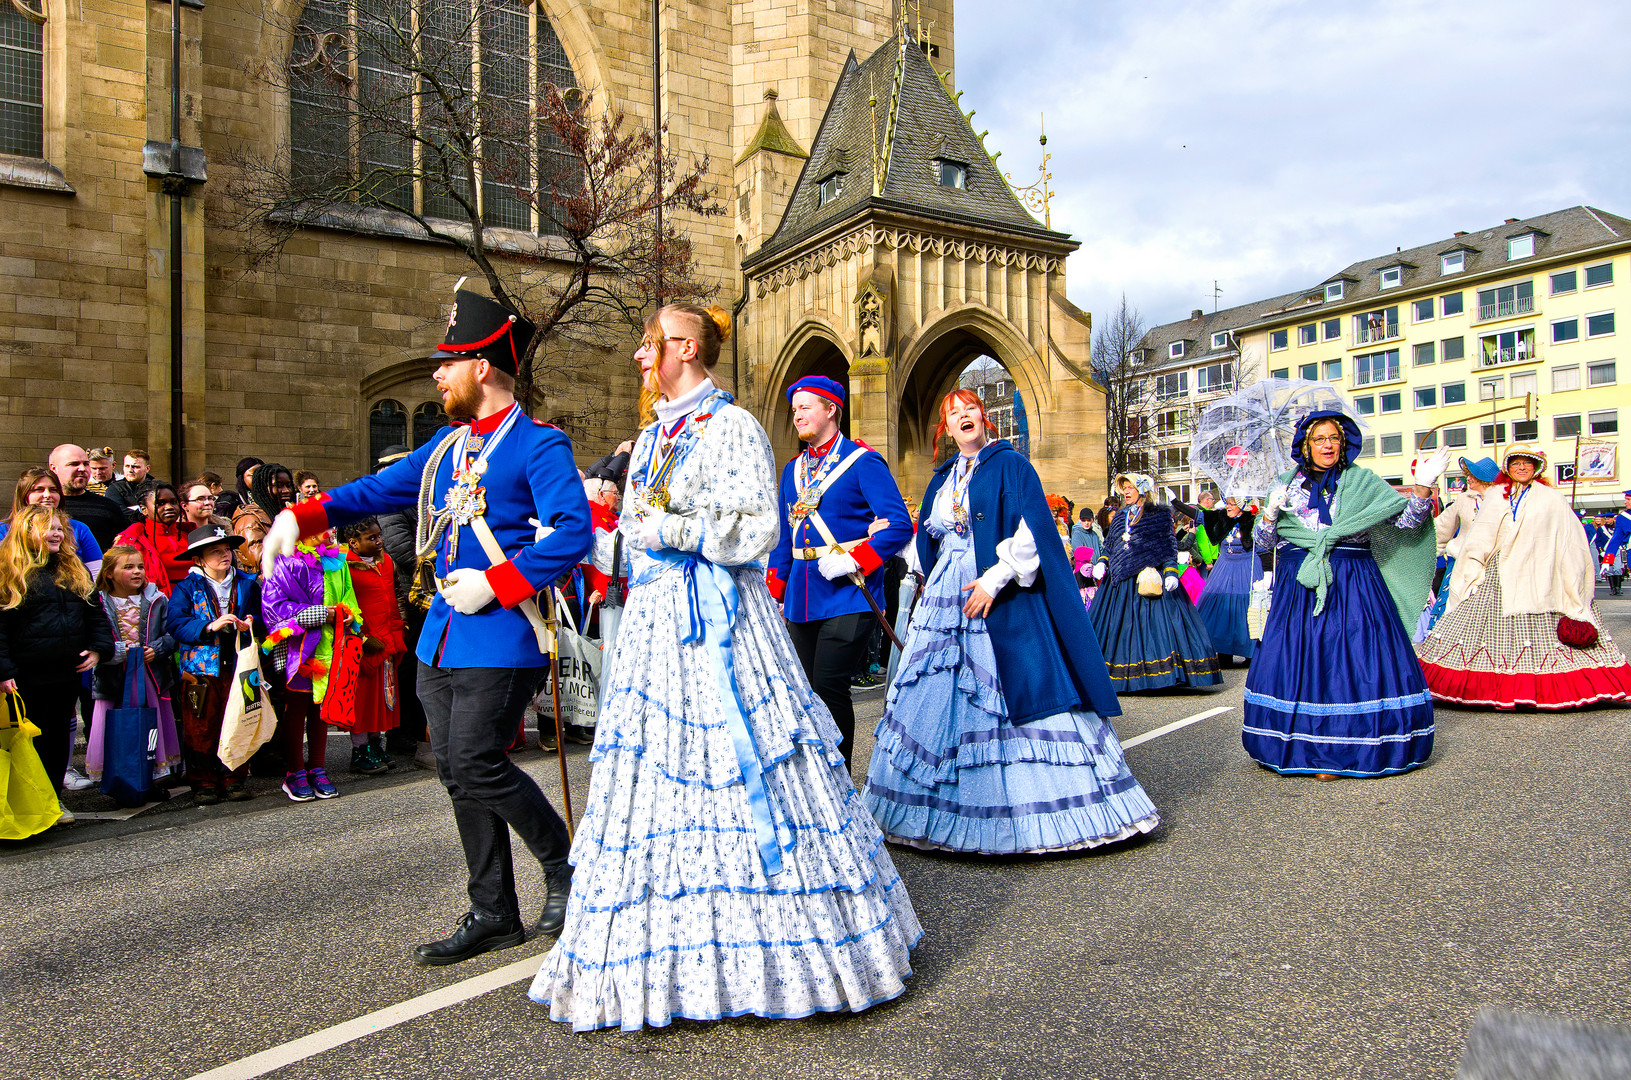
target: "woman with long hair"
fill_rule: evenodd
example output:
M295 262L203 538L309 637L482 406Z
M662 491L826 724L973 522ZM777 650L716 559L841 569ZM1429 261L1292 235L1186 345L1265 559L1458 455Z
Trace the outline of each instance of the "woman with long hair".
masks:
M656 422L642 430L632 454L620 524L631 555L633 579L615 649L608 658L589 791L572 846L573 875L564 928L531 987L530 996L577 1030L666 1026L676 1017L705 1020L747 1014L778 1018L863 1009L901 993L921 928L876 826L859 804L840 752L837 725L810 687L762 572L781 525L771 444L760 424L709 378L731 324L724 310L681 303L665 306L650 318L637 356L647 387L660 393Z
M1426 763L1433 746L1433 708L1410 642L1410 632L1427 601L1436 557L1431 518L1433 488L1449 460L1442 450L1417 470L1415 498L1406 499L1373 472L1354 463L1363 442L1357 423L1343 412L1317 411L1298 423L1290 450L1297 467L1278 478L1256 526L1256 547L1276 549L1272 601L1257 655L1246 682L1242 743L1253 760L1278 773L1312 775L1317 780L1394 774Z
M1624 653L1605 632L1595 601L1596 558L1565 498L1545 481L1545 452L1525 444L1514 444L1506 453L1501 474L1485 489L1470 527L1464 527L1448 582L1444 613L1416 649L1429 688L1439 701L1504 709L1527 708L1558 710L1631 697L1631 668Z
M919 564L928 571L878 729L866 785L867 805L889 840L917 847L992 854L1036 853L1093 847L1155 829L1157 810L1129 771L1108 718L1121 713L1038 476L1025 458L993 433L977 393L959 388L943 398L935 443L949 433L958 451L935 470L920 505L926 508L914 543Z
M94 669L101 658L113 654L114 645L107 621L93 601L94 581L78 555L67 515L58 509L39 505L27 507L13 517L11 529L0 543L0 691L16 691L22 696L30 719L42 732L33 741L53 785L60 794L71 755L74 712L79 697L80 675Z
M21 473L17 482L10 513L13 517L26 507L35 505L56 508L61 504L63 492L60 480L50 469L43 467L30 467ZM77 554L94 578L99 570L102 559L102 551L90 529L82 523L70 517L70 526L74 535ZM10 520L0 522L0 539L6 535L10 527Z

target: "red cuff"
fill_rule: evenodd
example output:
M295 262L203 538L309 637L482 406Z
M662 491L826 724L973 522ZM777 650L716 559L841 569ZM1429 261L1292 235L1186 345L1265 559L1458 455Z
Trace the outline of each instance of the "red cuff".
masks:
M1602 564L1605 566L1611 566L1614 562L1617 556L1613 555L1605 554L1602 558Z
M511 561L506 561L484 572L496 597L504 608L512 609L538 592Z
M326 532L331 526L326 510L326 502L318 500L310 500L305 502L293 504L288 508L293 514L300 527L300 534L303 539Z
M882 567L884 560L870 547L870 541L866 541L850 551L850 553L860 566L860 572L864 578Z
M779 602L784 599L787 583L781 579L774 569L767 569L766 574L766 584L773 598Z

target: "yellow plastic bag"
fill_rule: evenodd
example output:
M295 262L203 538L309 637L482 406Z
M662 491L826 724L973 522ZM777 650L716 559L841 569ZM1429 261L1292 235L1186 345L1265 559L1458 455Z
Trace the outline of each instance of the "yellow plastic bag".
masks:
M60 804L32 740L42 732L27 719L25 705L20 695L13 691L5 694L4 716L0 718L0 805L0 838L16 840L33 836L55 825L61 816Z

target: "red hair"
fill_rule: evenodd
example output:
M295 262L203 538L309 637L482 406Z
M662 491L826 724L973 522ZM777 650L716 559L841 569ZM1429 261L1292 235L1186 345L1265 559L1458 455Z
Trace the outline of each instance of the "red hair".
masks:
M960 403L978 408L988 434L994 437L997 433L996 428L986 417L983 402L975 391L967 388L958 388L947 394L940 404L940 419L934 431L933 443L936 448L936 459L941 439L948 435L948 414L954 403Z

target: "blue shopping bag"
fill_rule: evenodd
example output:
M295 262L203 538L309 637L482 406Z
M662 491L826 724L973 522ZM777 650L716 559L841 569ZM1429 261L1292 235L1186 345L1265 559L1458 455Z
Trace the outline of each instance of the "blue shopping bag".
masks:
M104 764L100 790L125 808L144 804L151 788L158 733L158 710L145 704L147 696L147 668L142 648L133 645L126 652L124 691L119 709L109 709L105 715L103 730Z

